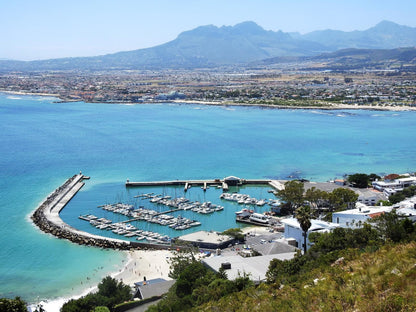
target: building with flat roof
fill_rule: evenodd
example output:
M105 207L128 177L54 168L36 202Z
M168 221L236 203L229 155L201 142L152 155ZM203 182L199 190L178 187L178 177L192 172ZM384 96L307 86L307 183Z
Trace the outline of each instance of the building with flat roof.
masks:
M404 178L399 178L394 180L382 181L376 181L372 182L372 185L374 189L384 192L386 196L389 196L393 194L398 191L403 190L403 188L408 187L414 185L416 185L416 177L406 177Z
M301 228L299 223L296 218L288 218L281 221L284 225L284 239L290 239L292 238L296 240L296 247L302 249L304 242L303 232ZM310 233L315 232L327 232L332 230L340 226L339 224L333 223L328 222L320 220L312 219L311 222L311 226L307 232L307 250L311 244L308 238Z
M215 256L203 259L202 263L216 272L222 267L224 268L229 280L233 280L245 274L247 274L252 281L256 283L262 282L266 280L266 274L270 263L273 259L288 260L292 259L295 256L296 252L287 252L289 253L276 254L263 256L247 257L241 257L240 255L220 256Z
M196 247L210 249L215 249L219 248L222 249L227 247L235 241L233 237L227 235L223 235L213 231L200 231L184 235L177 238L179 240L190 243Z
M370 219L380 215L384 213L389 212L393 209L391 206L384 206L370 207L362 203L356 203L356 208L337 212L334 212L332 216L332 222L338 224L344 228L355 228L360 227L362 223L366 222Z

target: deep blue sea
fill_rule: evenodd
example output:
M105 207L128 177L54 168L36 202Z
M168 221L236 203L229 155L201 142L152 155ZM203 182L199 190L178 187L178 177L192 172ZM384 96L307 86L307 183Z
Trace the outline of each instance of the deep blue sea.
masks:
M109 217L116 221L118 217L105 212L96 206L120 201L137 205L149 205L133 197L138 194L152 191L170 196L183 196L183 188L127 189L124 185L127 178L134 181L181 179L213 179L233 175L243 178L271 178L286 179L289 175L317 181L325 181L351 173L360 172L381 174L396 172L401 173L416 170L416 112L390 112L355 110L330 111L314 110L283 110L259 108L169 104L135 105L72 103L56 103L54 98L0 94L0 207L2 215L0 222L0 297L20 296L30 302L45 298L54 298L79 293L82 289L95 284L104 276L122 266L124 255L118 252L79 246L43 233L33 226L28 216L47 195L71 176L81 171L92 178L62 212L62 218L71 225L92 232L97 230L77 217L81 214L91 213ZM197 229L220 230L236 226L233 212L241 208L236 205L229 205L221 212L205 216L196 216L189 211L181 213L185 216L200 219L203 224ZM186 196L193 200L219 202L220 189L210 188L205 194L199 187L192 187ZM260 198L270 198L267 186L238 190ZM183 234L154 225L136 224L154 230L165 231L171 236Z

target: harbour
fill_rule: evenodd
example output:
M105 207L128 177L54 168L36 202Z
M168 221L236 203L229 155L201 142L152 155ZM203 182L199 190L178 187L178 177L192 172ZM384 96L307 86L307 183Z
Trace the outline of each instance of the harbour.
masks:
M121 203L97 205L97 208L110 212L115 216L120 215L127 217L125 220L114 222L111 218L99 217L92 214L82 214L77 218L87 222L92 226L100 230L102 234L108 231L117 234L118 238L107 237L106 235L98 235L74 228L63 221L59 215L62 210L84 185L84 180L89 179L80 172L69 179L48 196L44 202L33 212L32 219L40 229L55 236L68 239L74 243L92 245L108 248L125 249L133 247L165 248L170 246L175 237L138 227L131 224L138 221L145 222L145 224L157 224L163 227L168 227L176 231L182 231L201 226L201 221L179 215L175 216L171 214L182 211L190 211L196 214L206 215L223 211L225 207L208 201L192 201L184 197L174 197L167 195L151 193L142 193L134 196L134 198L147 201L159 207L159 211L141 206L136 207L131 204ZM223 184L235 186L248 186L252 184L270 184L270 180L247 180L234 177L228 177L223 179L207 180L202 180L143 182L126 183L126 187L170 186L187 185L201 185L205 193L209 185L219 186ZM256 199L247 194L231 193L226 193L223 187L218 199L246 206L263 206L267 204L273 206L279 201L275 199ZM236 213L235 220L246 224L266 226L272 226L276 224L268 217L262 220L263 214L253 213L243 216Z

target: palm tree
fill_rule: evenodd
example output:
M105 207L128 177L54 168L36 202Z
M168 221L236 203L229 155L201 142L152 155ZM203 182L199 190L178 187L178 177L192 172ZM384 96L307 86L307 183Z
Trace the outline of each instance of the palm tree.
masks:
M308 230L311 226L311 210L309 206L305 205L296 210L296 218L299 223L302 230L303 231L304 241L303 248L304 246L304 254L306 254L307 248L306 240L307 238L307 232Z

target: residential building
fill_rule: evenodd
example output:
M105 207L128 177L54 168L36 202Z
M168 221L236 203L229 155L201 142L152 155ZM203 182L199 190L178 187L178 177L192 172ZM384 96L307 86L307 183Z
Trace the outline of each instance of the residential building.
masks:
M284 239L288 239L292 238L296 240L296 247L303 249L304 240L303 233L299 223L296 218L288 218L281 221L284 225ZM311 245L308 238L310 233L315 232L327 232L332 230L340 226L339 224L327 222L326 221L311 219L311 226L307 233L307 249Z
M332 222L344 228L355 228L359 227L370 219L380 215L381 214L386 212L390 212L393 208L390 206L384 206L370 207L362 203L358 202L356 204L356 208L337 212L334 212L332 216Z

